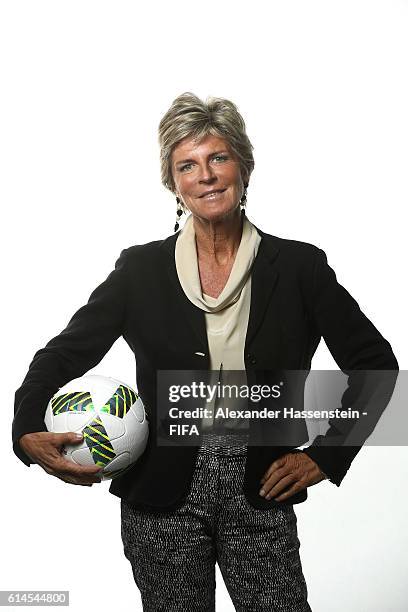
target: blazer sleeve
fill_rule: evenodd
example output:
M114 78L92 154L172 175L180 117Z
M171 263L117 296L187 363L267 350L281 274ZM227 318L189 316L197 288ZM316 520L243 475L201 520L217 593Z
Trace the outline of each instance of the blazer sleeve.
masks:
M14 453L28 466L34 462L24 453L19 444L19 438L25 434L46 430L44 417L48 403L56 391L72 379L82 376L90 369L97 365L115 341L122 333L126 311L127 275L127 248L121 252L113 270L109 275L91 294L87 303L74 314L65 329L47 343L45 347L37 351L34 356L22 384L15 393L14 418L12 426L12 440Z
M348 408L371 411L371 423L378 420L391 397L398 374L398 363L389 343L362 312L354 298L337 281L335 273L328 264L326 254L321 249L317 249L314 270L312 314L314 323L340 369L348 376L348 388L344 391L341 402L343 410ZM314 460L333 483L339 487L351 463L361 448L364 441L360 435L358 443L349 443L353 438L353 429L358 427L357 420L331 419L326 434L317 436L312 445L302 450ZM372 432L366 431L366 437Z

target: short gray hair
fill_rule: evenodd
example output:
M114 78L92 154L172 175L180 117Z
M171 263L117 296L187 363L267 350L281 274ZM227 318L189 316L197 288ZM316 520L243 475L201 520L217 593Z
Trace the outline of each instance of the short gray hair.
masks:
M181 140L187 137L193 137L198 141L210 134L224 138L238 158L244 183L248 184L251 173L254 167L253 147L246 133L245 123L235 104L225 98L210 97L203 101L193 93L185 92L177 97L172 103L170 107L161 120L159 126L159 134L161 173L161 178L163 185L174 193L175 187L171 165L171 155L174 148Z

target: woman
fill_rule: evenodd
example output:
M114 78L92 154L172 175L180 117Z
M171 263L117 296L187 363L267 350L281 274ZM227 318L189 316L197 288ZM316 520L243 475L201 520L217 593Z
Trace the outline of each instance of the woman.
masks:
M112 273L91 295L88 303L76 312L65 330L36 353L21 387L17 390L13 434L14 451L25 464L38 463L49 473L71 483L89 485L99 480L96 468L74 467L61 457L62 444L74 441L74 435L46 433L43 417L47 403L59 387L95 366L121 334L136 356L138 388L150 420L150 438L145 452L132 469L112 482L110 492L121 498L123 545L142 596L144 610L214 611L216 560L237 610L277 610L296 612L310 610L301 564L293 504L305 501L308 488L327 477L338 487L360 447L343 446L335 423L309 447L299 450L308 438L302 427L284 447L279 439L264 446L250 445L251 426L225 421L225 434L213 433L205 418L199 446L166 446L157 444L157 371L162 370L243 370L251 381L265 381L265 373L280 370L308 370L322 335L340 368L348 371L365 369L394 370L399 368L390 346L360 310L354 299L339 285L323 251L312 245L274 237L255 227L244 214L249 180L255 162L243 120L234 104L221 98L204 101L189 93L177 97L159 125L162 182L177 198L176 230L183 211L191 212L182 230L169 238L124 249ZM353 379L350 375L347 402L353 404Z

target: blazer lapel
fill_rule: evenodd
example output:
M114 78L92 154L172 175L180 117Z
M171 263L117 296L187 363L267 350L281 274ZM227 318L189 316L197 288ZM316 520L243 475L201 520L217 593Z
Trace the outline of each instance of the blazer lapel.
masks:
M180 310L185 316L185 322L188 323L205 356L209 354L205 317L204 311L193 304L186 296L182 288L178 278L175 262L175 246L178 235L178 232L162 241L161 246L164 255L163 259L165 268L168 276L173 286L176 298L180 306Z
M257 255L253 265L251 277L251 300L249 318L246 338L245 343L245 351L254 337L262 321L265 312L277 283L278 279L278 273L274 261L278 254L279 250L274 238L266 234L255 226L262 239L259 246Z

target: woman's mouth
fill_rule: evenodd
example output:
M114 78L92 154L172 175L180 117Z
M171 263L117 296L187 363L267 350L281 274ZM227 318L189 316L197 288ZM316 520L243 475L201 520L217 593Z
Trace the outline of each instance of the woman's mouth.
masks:
M220 189L218 190L212 190L205 193L200 196L201 199L210 200L215 200L222 196L223 192L224 194L225 189Z

